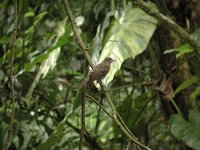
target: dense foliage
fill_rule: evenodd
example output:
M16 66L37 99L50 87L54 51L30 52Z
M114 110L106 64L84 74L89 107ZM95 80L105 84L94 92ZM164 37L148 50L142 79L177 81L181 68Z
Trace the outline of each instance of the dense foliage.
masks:
M179 150L200 149L200 73L199 69L200 61L200 1L180 0L153 0L146 2L142 0L112 0L108 1L102 0L72 0L68 2L77 26L70 25L72 21L67 11L65 0L50 1L40 0L15 0L11 1L1 0L0 5L0 107L0 149L26 149L82 149L132 149L154 149ZM84 88L76 92L73 88L78 85L91 68L89 63L99 64L107 55L115 60L108 74L102 82L107 87L105 92L96 82L90 89ZM76 26L87 49L82 48L74 32ZM143 148L132 140L129 136L135 136L144 147ZM85 131L83 135L83 121L85 117ZM84 136L83 145L79 140ZM84 102L86 102L85 111L84 116Z

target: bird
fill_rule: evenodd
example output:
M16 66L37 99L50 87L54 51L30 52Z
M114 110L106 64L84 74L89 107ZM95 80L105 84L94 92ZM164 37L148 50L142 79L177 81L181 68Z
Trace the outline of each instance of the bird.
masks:
M78 86L76 86L75 90L77 90L77 91L81 89L83 86L87 85L88 88L92 83L93 81L98 80L96 81L101 81L108 73L110 69L110 64L116 60L111 59L113 58L107 57L104 59L104 61L97 65L90 71L88 73L86 76Z

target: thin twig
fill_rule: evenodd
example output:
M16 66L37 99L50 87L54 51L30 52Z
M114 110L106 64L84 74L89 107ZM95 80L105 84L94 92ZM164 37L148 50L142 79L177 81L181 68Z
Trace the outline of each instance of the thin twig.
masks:
M95 132L96 135L98 135L98 130L100 123L101 109L101 107L99 107L96 119ZM104 97L103 93L101 94L100 105L102 105L103 101L103 95Z
M138 83L131 83L129 84L128 82L128 84L116 87L117 88L108 89L107 92L112 92L117 90L121 90L122 89L131 87L136 86L150 86L154 84L154 82L152 81L144 81L146 82Z
M79 150L82 150L84 137L85 131L85 110L86 100L85 95L85 91L83 88L82 95L82 100L81 105L82 103L82 108L81 123L81 128L80 137Z
M14 120L15 114L16 105L15 94L14 83L15 85L14 72L14 64L16 49L16 44L17 28L17 0L15 0L14 3L14 23L13 36L12 51L12 55L10 67L10 72L9 76L10 82L11 92L12 106L12 110L11 114L9 127L8 130L7 135L4 142L3 149L6 150L8 149L12 139L13 127Z
M138 139L138 138L134 136L132 132L130 131L126 125L118 112L117 111L117 116L118 116L121 123L128 132L129 134L133 136L137 141Z
M93 147L98 150L102 150L103 149L102 145L99 144L101 143L97 143L99 142L86 131L88 130L84 131L86 132L84 135L85 140ZM73 125L73 124L66 120L66 124L70 127L75 131L80 134L81 130Z
M112 115L99 103L96 99L91 96L87 94L85 95L89 98L99 106L109 117L113 119Z
M71 21L72 29L73 31L76 39L78 43L78 44L83 52L86 58L86 59L92 68L93 68L93 65L91 60L87 51L87 49L78 31L78 29L75 22L71 9L69 5L69 4L68 0L63 0L63 3L65 7L67 13L69 17L70 23ZM83 90L82 97L82 120L81 122L82 126L81 130L80 139L79 149L82 150L83 142L84 133L85 129L85 93Z
M79 150L82 150L83 146L84 137L85 133L85 116L86 112L85 114L86 108L86 95L85 88L83 88L82 91L82 102L81 100L82 108L81 123L81 130L80 137ZM87 63L85 59L84 67L86 71L85 72L85 78L87 75L87 71L88 73L87 68Z

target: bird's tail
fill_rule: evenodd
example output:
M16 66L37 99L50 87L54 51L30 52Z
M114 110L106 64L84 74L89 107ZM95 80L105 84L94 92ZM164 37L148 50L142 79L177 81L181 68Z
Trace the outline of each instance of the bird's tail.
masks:
M87 85L87 84L89 80L90 73L88 73L86 77L77 85L76 85L74 89L75 91L79 91L83 86Z

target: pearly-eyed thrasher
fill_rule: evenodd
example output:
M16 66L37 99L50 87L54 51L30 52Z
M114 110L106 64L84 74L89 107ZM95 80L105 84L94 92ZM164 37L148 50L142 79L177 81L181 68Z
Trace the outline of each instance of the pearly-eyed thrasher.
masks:
M89 86L91 85L93 81L98 80L98 81L103 79L106 76L110 69L110 65L114 60L112 58L108 57L106 57L103 62L94 67L90 72L89 70L89 72L82 82L74 89L79 90L85 85Z

